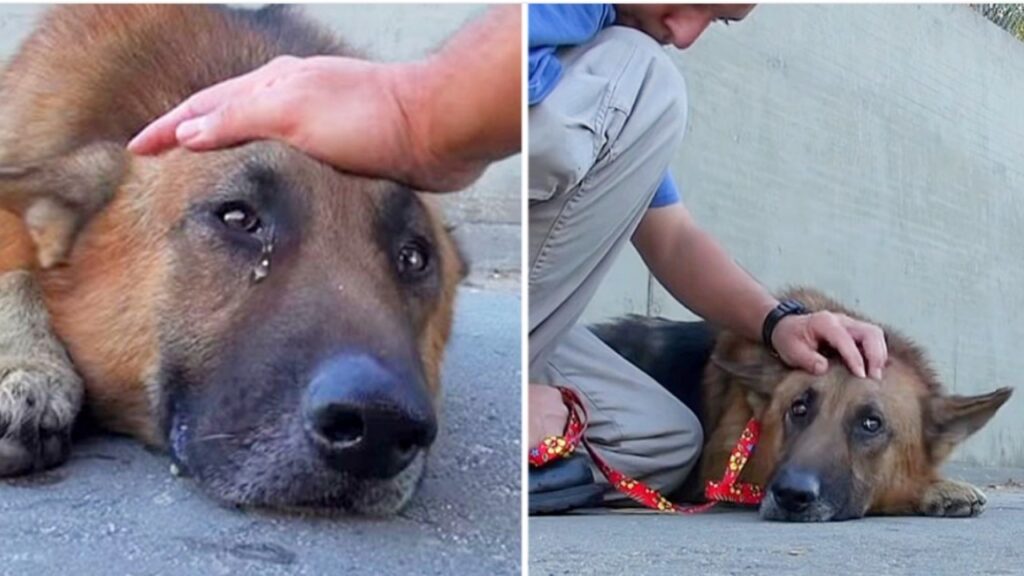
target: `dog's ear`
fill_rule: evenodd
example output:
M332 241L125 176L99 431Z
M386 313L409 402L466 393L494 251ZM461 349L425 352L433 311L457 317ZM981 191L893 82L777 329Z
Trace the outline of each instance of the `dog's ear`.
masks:
M718 368L728 375L736 379L739 384L748 390L767 397L771 395L775 387L792 369L786 366L777 358L765 352L761 352L744 360L735 360L723 358L713 354L710 359L711 364Z
M1001 406L1010 398L1013 390L1009 388L1001 388L990 393L976 396L940 396L926 400L926 439L933 462L942 462L956 446L974 433L987 423Z
M66 258L78 233L87 221L107 203L123 179L128 162L128 154L120 144L100 142L84 146L64 155L24 165L0 166L0 208L20 215L36 245L38 263L46 269L61 262Z
M451 257L455 259L457 267L458 279L461 283L469 274L471 266L470 261L462 247L462 242L457 238L455 225L446 225L444 229L450 239L450 243L452 247L452 253Z

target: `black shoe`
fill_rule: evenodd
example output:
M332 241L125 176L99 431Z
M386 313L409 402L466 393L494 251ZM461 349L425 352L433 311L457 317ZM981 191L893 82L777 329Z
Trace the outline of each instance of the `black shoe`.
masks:
M594 483L593 473L584 458L574 456L552 462L540 468L529 468L529 514L534 515L559 513L578 508L598 506L602 504L605 488Z

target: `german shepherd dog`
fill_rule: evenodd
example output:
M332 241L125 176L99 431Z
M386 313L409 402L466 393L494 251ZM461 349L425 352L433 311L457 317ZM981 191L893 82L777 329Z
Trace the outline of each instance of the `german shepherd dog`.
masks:
M854 377L837 356L830 359L829 371L819 377L786 366L759 344L699 322L680 322L634 316L594 328L595 333L620 354L660 382L697 413L702 423L705 441L698 471L680 496L694 502L707 480L719 480L728 465L730 454L750 417L760 418L762 436L740 479L766 488L759 515L767 520L818 521L855 519L867 515L916 515L962 517L980 514L987 500L975 486L942 478L938 469L956 445L981 428L1010 397L1012 390L1006 387L980 396L947 395L921 349L894 330L884 327L889 355L882 382ZM854 318L865 319L815 290L795 289L782 296L801 300L811 311L828 310Z
M186 5L77 6L50 9L0 77L0 265L0 475L9 476L52 467L67 459L71 432L81 406L101 426L167 449L176 465L216 499L237 505L340 509L372 514L393 513L408 501L423 473L426 454L436 435L440 367L450 328L456 288L465 264L430 200L398 184L341 173L281 143L257 142L217 152L195 153L180 149L152 158L133 157L123 150L128 140L150 122L199 89L252 70L281 56L352 55L345 45L290 10L276 7L253 11Z

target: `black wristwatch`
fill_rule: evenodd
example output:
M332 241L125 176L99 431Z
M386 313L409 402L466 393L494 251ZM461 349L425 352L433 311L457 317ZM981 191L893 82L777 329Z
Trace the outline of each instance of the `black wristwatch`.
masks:
M772 334L779 321L787 316L794 315L803 315L808 313L807 309L800 301L793 299L787 299L782 301L768 313L764 320L762 327L762 340L764 344L773 354L778 355L772 343Z

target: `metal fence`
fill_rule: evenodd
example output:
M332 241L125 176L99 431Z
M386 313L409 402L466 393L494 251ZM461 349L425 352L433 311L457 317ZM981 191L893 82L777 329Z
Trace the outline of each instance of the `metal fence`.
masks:
M994 23L1012 34L1019 40L1024 41L1024 4L973 4L970 6Z

